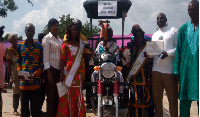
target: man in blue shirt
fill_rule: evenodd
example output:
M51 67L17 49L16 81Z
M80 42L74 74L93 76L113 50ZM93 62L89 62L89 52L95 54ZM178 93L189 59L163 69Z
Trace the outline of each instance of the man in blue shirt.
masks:
M137 29L141 29L139 25L137 24L133 25L132 28L131 33L133 34ZM151 41L151 37L150 37L146 35L144 35L144 37L145 41L142 43L145 44L146 42L147 41ZM131 42L133 42L134 38L134 36L132 36Z

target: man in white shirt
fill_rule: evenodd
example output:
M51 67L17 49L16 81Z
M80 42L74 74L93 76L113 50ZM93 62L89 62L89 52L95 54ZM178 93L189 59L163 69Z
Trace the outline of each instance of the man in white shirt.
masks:
M174 58L176 47L178 35L178 30L173 27L167 27L166 22L167 24L167 19L165 14L163 13L159 13L157 16L157 24L159 28L159 30L153 34L152 39L152 41L157 41L164 42L164 49L161 55L163 55L162 56L159 62L157 63L159 56L154 56L153 66L152 71L152 85L153 97L155 104L155 113L157 117L162 117L163 115L163 106L162 102L163 98L163 92L165 88L169 103L170 116L173 117L177 117L178 115L178 93L177 80L173 74L173 68Z

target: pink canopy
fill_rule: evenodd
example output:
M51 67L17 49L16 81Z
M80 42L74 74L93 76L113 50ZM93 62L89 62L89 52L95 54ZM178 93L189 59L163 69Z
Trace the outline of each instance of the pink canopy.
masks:
M122 38L121 40L122 36L123 35L113 35L113 38L117 39L117 44L120 46L122 46ZM129 39L124 39L124 46L127 46L127 43L130 42L133 35L131 34L127 35L124 35L124 38L128 38ZM152 34L145 34L145 35L150 37L151 38L152 38ZM96 41L95 39L93 42L93 48L94 48ZM90 43L91 47L92 45L92 41L90 40L87 41ZM101 38L98 36L93 36L93 38Z

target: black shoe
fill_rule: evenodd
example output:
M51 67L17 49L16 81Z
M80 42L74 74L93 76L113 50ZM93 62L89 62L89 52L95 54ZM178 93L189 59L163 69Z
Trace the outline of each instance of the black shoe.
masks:
M92 106L91 104L87 104L86 108L90 108L91 110Z
M41 115L46 115L48 113L41 111Z
M4 87L2 90L2 93L7 93L7 91Z

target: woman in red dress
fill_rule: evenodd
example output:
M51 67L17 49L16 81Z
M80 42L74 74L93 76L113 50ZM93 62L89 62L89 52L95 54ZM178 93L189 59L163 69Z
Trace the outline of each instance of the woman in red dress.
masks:
M60 75L60 79L63 83L66 88L66 93L63 95L59 97L59 102L57 112L57 117L85 117L86 115L85 107L82 92L82 88L84 80L84 76L82 75L85 71L84 64L82 64L82 58L85 53L86 53L86 49L83 43L80 39L80 33L79 26L74 24L71 24L67 29L66 33L67 37L67 42L62 44L61 51L61 63L60 67L61 67Z

